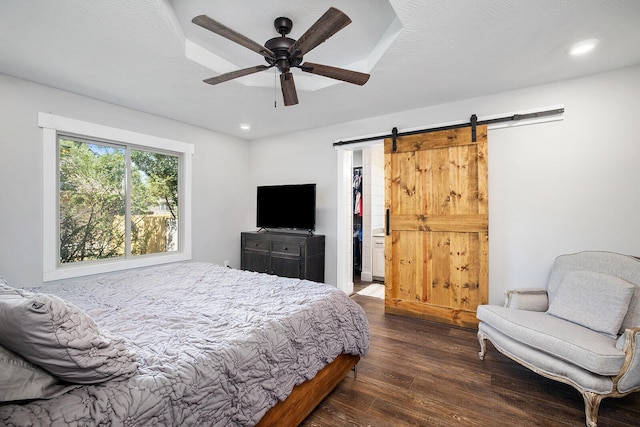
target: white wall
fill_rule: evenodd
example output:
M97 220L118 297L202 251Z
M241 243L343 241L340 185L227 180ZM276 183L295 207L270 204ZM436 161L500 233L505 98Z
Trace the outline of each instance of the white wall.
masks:
M41 111L71 118L191 143L195 145L193 160L193 195L192 200L193 260L219 263L229 259L233 267L239 267L240 252L239 237L246 224L248 178L246 174L248 153L248 142L242 140L178 122L147 114L0 74L0 273L11 284L27 286L42 283L42 131L37 125L37 113Z
M252 141L250 150L251 188L261 184L285 182L316 182L318 186L319 210L317 232L327 236L325 281L336 284L336 216L337 158L332 143L337 140L388 132L394 127L401 130L468 119L474 112L481 119L488 116L562 104L567 108L563 121L489 131L490 302L500 304L504 289L515 286L544 285L554 258L559 254L594 249L640 255L640 166L640 67L636 66L578 79L398 113L292 134ZM255 223L252 217L247 226Z
M337 218L336 214L337 200L336 194L337 186L337 155L331 145L337 133L331 128L324 128L308 132L295 133L251 142L249 159L251 196L250 216L246 224L247 230L255 230L255 219L256 205L255 194L257 186L264 185L316 183L316 234L325 235L325 282L336 285L336 242Z
M371 252L372 240L371 236L372 222L372 147L366 147L361 150L363 159L361 204L362 202L362 233L361 256L361 272L360 277L362 281L372 282L372 261Z
M381 143L380 145L371 146L371 174L370 178L371 186L371 201L371 225L372 231L377 229L384 228L385 222L384 201L384 147Z
M42 155L41 130L37 126L37 111L45 112L195 144L193 191L193 259L220 263L227 258L235 268L239 266L239 231L255 229L255 191L256 185L317 182L317 233L326 235L326 282L337 283L337 154L331 143L342 139L406 129L462 120L474 113L481 117L564 103L566 110L564 121L491 131L489 135L490 267L490 302L500 304L505 287L544 284L552 261L558 254L589 249L600 249L640 255L640 227L637 220L640 209L640 136L640 67L636 66L583 78L393 114L286 135L247 142L227 136L0 74L0 274L16 285L30 285L42 282Z

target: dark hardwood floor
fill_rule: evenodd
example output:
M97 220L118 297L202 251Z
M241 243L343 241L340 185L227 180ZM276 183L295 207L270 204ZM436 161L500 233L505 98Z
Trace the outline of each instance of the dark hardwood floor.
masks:
M354 288L353 293L356 293L365 288L373 283L379 283L377 284L383 283L383 282L379 280L375 280L372 282L366 282L361 280L359 274L355 272L354 271L354 275L353 279L354 283Z
M363 306L369 318L371 334L370 353L358 364L357 379L350 373L301 425L306 427L323 426L437 426L585 426L583 401L579 393L571 387L542 377L517 364L499 353L489 343L488 353L483 362L477 356L479 348L476 331L452 327L415 319L393 315L384 315L384 300L353 294L353 299ZM598 427L640 426L640 392L617 399L604 399L599 410Z

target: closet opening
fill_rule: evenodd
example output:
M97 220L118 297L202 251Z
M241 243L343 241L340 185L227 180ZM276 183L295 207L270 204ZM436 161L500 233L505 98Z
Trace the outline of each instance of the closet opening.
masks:
M384 149L381 139L363 146L338 148L339 164L343 165L340 169L339 183L345 191L339 193L338 246L343 248L343 255L338 258L338 287L348 293L357 293L372 284L384 284Z

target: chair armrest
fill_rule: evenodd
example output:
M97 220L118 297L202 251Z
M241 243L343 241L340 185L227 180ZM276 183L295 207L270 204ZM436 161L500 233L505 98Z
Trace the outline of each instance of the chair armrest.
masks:
M640 327L626 328L624 335L625 339L623 349L625 356L625 361L620 373L614 380L618 392L623 393L627 393L640 388Z
M548 297L546 289L540 288L522 288L520 289L513 289L505 291L505 307L530 311L538 311L542 312L548 310Z

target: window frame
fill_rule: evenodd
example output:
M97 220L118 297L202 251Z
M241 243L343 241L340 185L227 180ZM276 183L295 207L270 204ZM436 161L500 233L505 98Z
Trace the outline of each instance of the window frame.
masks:
M174 262L190 260L192 243L191 228L192 156L194 152L193 144L149 135L45 113L38 112L38 125L43 131L43 282L130 269ZM86 261L79 263L61 264L59 258L59 201L58 134L76 136L80 138L127 146L136 149L146 149L179 155L179 246L177 251L140 255L127 258L104 259L97 261Z

